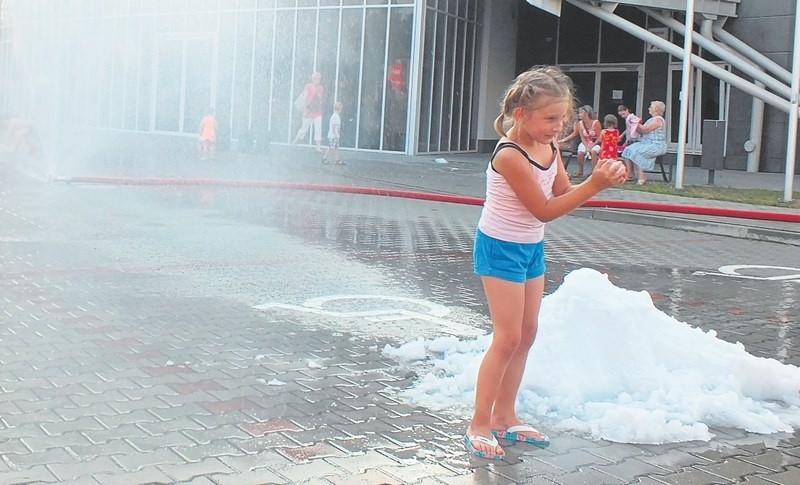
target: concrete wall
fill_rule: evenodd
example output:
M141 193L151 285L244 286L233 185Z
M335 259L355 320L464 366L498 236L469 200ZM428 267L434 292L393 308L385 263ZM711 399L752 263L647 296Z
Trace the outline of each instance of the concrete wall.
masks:
M499 100L507 87L515 76L517 22L516 17L519 4L517 0L494 0L485 2L481 46L479 82L478 87L479 99L477 135L478 135L478 152L491 152L499 136L494 129L494 122L499 113Z
M740 2L738 9L738 17L729 19L723 28L791 72L791 52L793 47L795 0L782 0L756 1L750 0ZM742 145L749 137L752 100L751 96L733 88L731 92L728 137L727 168L744 170L746 166L746 153ZM783 172L785 167L788 121L788 114L767 105L765 109L763 136L759 171L776 172Z

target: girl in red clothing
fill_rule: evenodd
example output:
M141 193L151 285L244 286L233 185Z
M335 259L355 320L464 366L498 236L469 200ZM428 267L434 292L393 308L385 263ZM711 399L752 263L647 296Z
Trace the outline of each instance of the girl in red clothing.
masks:
M618 157L618 150L619 132L617 128L618 124L617 118L614 114L609 114L604 117L603 125L603 129L598 140L600 147L599 159L609 159L616 160Z
M311 82L307 83L304 88L303 93L304 106L302 116L302 124L292 144L296 144L307 135L308 131L313 124L314 129L313 134L316 144L318 152L322 152L321 144L322 140L322 101L324 93L324 89L321 83L321 74L315 71L311 76Z

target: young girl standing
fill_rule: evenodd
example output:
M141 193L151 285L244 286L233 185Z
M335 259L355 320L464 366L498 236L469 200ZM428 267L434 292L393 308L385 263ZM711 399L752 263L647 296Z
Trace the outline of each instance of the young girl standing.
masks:
M617 128L618 124L617 116L610 114L604 116L603 127L598 140L601 147L599 158L604 159L618 159L618 144L620 136Z
M464 439L468 452L476 457L501 459L505 456L497 437L543 445L550 443L545 435L519 420L514 408L529 350L537 333L539 310L544 287L545 260L543 243L544 223L570 212L604 189L624 182L626 175L624 164L615 160L601 159L589 178L579 185L571 185L554 142L562 131L564 121L573 106L572 81L557 67L533 67L519 75L506 91L495 127L501 137L486 171L487 177L486 199L478 225L474 248L474 271L481 276L493 325L492 341L484 356L478 372L474 413Z

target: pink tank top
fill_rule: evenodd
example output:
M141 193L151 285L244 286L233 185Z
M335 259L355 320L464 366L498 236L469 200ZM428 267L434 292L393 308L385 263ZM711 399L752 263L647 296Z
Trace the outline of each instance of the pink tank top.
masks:
M520 243L536 243L542 240L544 236L544 223L535 218L520 201L511 187L502 175L495 170L490 162L487 169L486 198L478 225L480 231L491 237L505 241ZM557 151L553 145L553 156L548 167L545 167L532 160L522 148L513 143L505 142L498 145L491 159L503 148L513 148L519 151L528 159L530 169L541 188L547 198L552 198L552 187L557 171Z
M594 129L587 130L584 122L581 119L582 137L584 142L588 141L592 143L596 141L597 134ZM592 124L592 129L594 126L594 121Z

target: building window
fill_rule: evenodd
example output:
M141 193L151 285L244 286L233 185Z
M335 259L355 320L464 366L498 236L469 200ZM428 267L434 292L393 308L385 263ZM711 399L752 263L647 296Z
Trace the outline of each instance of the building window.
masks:
M195 134L197 126L205 111L211 104L211 87L213 76L213 59L210 55L213 48L213 41L209 36L191 37L182 36L176 37L164 36L157 39L156 63L154 74L155 97L151 101L153 105L153 117L152 128L157 131Z
M474 93L475 53L478 11L480 3L475 0L459 0L441 1L429 0L426 8L423 47L422 76L420 82L420 117L417 150L422 153L470 151L476 147L475 126L472 110Z
M600 63L641 63L644 59L644 49L645 43L639 39L625 31L603 21L601 31ZM646 28L646 14L641 10L637 8L622 6L618 6L615 13L619 16L643 28Z
M218 123L220 148L242 146L256 141L291 143L302 120L293 102L313 72L320 72L324 89L322 131L325 139L334 101L343 102L340 146L353 149L405 151L408 141L409 88L413 71L410 65L415 8L413 0L182 0L59 0L45 18L27 2L19 3L20 48L31 51L25 62L12 64L9 25L0 24L0 107L19 103L21 111L35 111L37 105L59 107L53 119L105 129L168 133L194 137L206 108L214 107ZM450 57L472 63L460 45L470 46L472 30L461 28L455 20L447 33L460 37ZM445 14L461 21L475 14L475 0L452 0ZM4 88L25 78L29 70L41 73L43 65L54 72L36 80L42 85L10 90ZM461 135L460 126L443 131L442 144L459 144ZM471 88L470 80L451 74L448 85ZM446 116L461 118L462 106ZM465 98L459 93L450 95L457 101ZM60 62L47 62L53 56Z
M559 29L558 48L558 64L593 64L598 62L600 20L594 16L566 2L562 4L562 12Z

